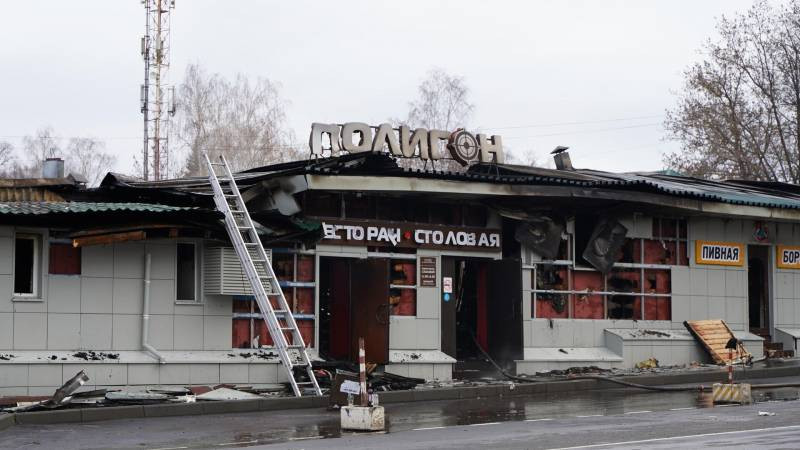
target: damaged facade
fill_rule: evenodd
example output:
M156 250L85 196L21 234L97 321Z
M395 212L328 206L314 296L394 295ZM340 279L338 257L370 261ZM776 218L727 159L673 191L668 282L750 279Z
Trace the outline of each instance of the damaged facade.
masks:
M311 353L327 359L356 360L358 337L365 337L367 360L402 376L447 380L484 350L520 375L578 366L629 367L654 356L662 366L710 360L682 323L687 320L723 319L754 356L763 355L763 335L793 351L800 336L800 263L800 193L796 186L777 183L711 182L662 173L616 174L587 170L555 170L479 162L459 173L402 169L388 155L362 153L255 168L235 176L279 277ZM0 395L46 395L83 368L95 386L229 384L268 385L286 377L269 348L271 341L213 204L209 183L204 177L143 183L110 173L98 189L86 189L72 179L0 187ZM89 350L106 357L84 358Z

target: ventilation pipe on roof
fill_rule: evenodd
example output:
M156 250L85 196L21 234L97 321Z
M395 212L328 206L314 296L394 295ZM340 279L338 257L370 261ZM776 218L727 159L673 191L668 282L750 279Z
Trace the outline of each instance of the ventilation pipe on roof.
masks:
M572 166L570 157L567 151L570 148L566 146L557 146L551 153L553 156L556 167L559 170L574 170L573 166Z
M64 163L63 159L59 158L47 158L44 162L42 166L42 177L48 179L53 179L64 178Z
M153 346L149 344L149 323L151 274L151 254L147 252L145 259L145 273L144 284L143 307L142 321L141 340L141 345L143 349L149 353L161 363L165 363L166 361L162 354L157 351Z

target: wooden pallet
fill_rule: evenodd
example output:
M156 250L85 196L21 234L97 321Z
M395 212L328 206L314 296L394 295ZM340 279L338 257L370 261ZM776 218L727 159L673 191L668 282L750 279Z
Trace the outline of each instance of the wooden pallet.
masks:
M725 347L729 340L735 336L723 320L697 320L695 321L685 321L684 324L693 336L698 339L717 364L727 364L729 361L729 350ZM752 356L745 350L743 345L739 345L737 349L733 351L733 361Z

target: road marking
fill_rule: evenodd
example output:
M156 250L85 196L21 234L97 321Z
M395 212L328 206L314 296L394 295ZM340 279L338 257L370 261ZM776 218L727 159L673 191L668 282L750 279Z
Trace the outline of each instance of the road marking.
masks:
M411 430L414 431L433 430L437 429L441 429L446 428L443 426L438 426L434 427L430 427L418 428Z
M578 418L582 418L597 417L601 417L604 415L600 414L595 414L593 415L579 415L574 417Z
M669 410L671 411L675 411L690 410L697 409L697 407L684 407L680 408L673 408Z
M690 435L648 439L644 440L624 441L609 443L557 448L555 449L564 450L594 448L635 444L674 440L726 435L733 434L738 434L752 432L773 431L795 429L800 428L800 425L794 425L790 426L786 426L733 431Z
M528 422L532 422L547 421L551 421L554 419L550 418L541 418L539 419L527 419L523 421Z
M234 442L224 443L214 444L217 446L228 446L232 445L251 444L259 442L256 440L252 440L250 441L244 441Z
M481 423L471 424L468 426L480 426L493 425L500 424L500 422L492 422L488 423Z
M650 413L653 411L646 410L642 410L640 411L633 411L625 412L624 414L628 415L635 414Z

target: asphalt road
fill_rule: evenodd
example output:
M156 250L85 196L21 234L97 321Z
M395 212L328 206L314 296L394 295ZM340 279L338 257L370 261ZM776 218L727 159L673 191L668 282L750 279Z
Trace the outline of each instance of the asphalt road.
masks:
M794 388L756 392L761 403L749 406L713 407L708 395L686 392L665 393L625 390L594 391L542 396L409 403L386 405L387 432L380 434L341 433L337 411L307 410L121 420L93 423L14 427L0 433L0 448L40 448L81 449L104 448L172 449L256 447L273 448L423 449L434 448L556 448L614 443L600 448L682 448L702 446L800 448L800 391ZM776 416L758 417L758 411L776 412ZM779 379L760 382L785 382L798 380Z

